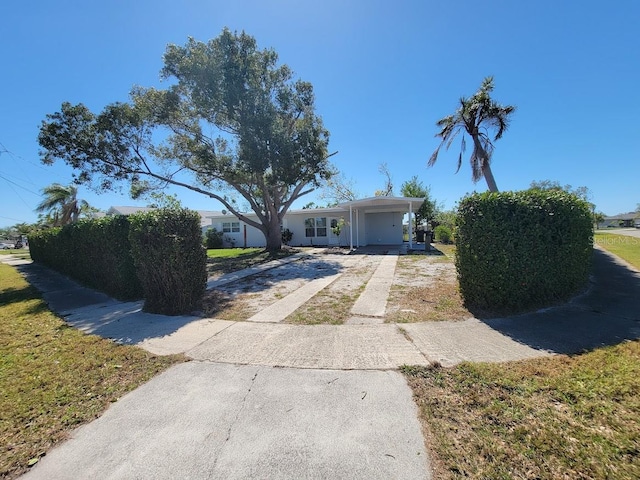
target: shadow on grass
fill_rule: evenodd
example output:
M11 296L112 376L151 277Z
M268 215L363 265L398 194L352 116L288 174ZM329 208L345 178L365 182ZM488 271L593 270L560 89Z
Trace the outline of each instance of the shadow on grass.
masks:
M579 353L603 346L618 344L627 340L634 340L640 338L640 274L615 261L612 257L597 249L593 251L592 282L590 289L584 294L563 305L536 312L502 318L489 318L487 312L472 312L482 321L490 327L516 341L534 348L562 354L570 354Z
M277 252L270 252L266 250L261 250L232 257L207 257L207 270L209 275L219 273L228 273L240 270L281 258L284 258L298 252L298 250L288 248Z

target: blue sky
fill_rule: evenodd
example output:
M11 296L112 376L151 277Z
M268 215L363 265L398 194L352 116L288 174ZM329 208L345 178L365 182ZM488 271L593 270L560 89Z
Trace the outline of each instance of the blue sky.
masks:
M340 152L332 160L347 178L352 178L361 197L370 196L385 183L377 165L387 162L397 191L401 183L415 175L431 188L432 196L449 209L467 192L487 190L484 181L473 185L468 163L454 176L458 145L441 154L435 168L425 166L437 144L435 121L455 110L459 97L473 94L487 74L495 77L494 99L518 108L504 137L496 143L492 166L500 190L526 189L533 180L547 179L589 188L598 210L611 214L633 210L640 199L640 90L640 2L629 0L606 2L584 0L538 1L328 0L319 1L115 0L104 2L35 0L30 2L5 2L0 9L3 20L0 32L0 193L0 226L35 220L41 189L54 182L69 184L72 171L62 163L49 167L40 164L37 141L38 128L47 113L57 112L64 101L81 102L96 112L114 101L126 101L132 85L163 86L158 77L167 43L184 44L189 36L205 41L217 36L225 26L255 36L260 47L273 47L299 77L314 84L317 110L331 134L330 150ZM98 194L81 187L79 196L101 210L113 205L146 205L145 201L133 201L125 194ZM219 210L221 205L197 194L175 190L185 206L196 209ZM296 206L316 200L312 194Z

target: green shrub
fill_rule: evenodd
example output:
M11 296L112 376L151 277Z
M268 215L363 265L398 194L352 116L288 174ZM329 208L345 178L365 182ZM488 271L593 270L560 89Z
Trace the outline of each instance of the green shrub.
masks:
M574 195L561 191L527 190L529 191L475 194L463 198L459 205L456 238L456 263L461 293L468 307L477 307L495 312L515 312L550 304L570 297L587 284L592 254L592 223L589 205Z
M452 231L450 227L445 225L440 225L435 228L434 232L436 241L442 243L447 244L451 242L453 236Z
M205 233L205 245L207 249L219 249L223 248L223 232L218 232L216 228L208 228Z
M288 228L282 231L282 243L286 245L289 245L293 237L293 232L291 232Z
M34 261L47 266L87 285L122 300L138 299L142 297L142 289L136 273L129 245L129 222L126 216L110 216L99 219L81 221L59 228L55 228L30 234L30 252Z
M195 212L182 209L161 209L155 211L132 215L130 219L131 226L129 236L132 252L138 275L143 288L145 301L144 310L153 313L172 315L188 313L199 307L206 285L206 252L202 244L202 237L200 225L200 216Z

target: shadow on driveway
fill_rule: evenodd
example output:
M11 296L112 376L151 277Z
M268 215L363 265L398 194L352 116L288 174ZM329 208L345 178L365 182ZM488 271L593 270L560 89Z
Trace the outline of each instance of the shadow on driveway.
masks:
M640 338L640 274L619 263L610 255L598 249L594 249L591 287L588 292L564 306L514 317L482 320L487 325L514 340L534 348L562 354L572 354L608 345L614 345L627 340L634 340Z

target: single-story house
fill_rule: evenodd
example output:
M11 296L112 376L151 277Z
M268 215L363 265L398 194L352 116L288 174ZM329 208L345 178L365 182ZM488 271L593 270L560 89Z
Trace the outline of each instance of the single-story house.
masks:
M380 245L403 245L403 218L407 213L411 214L422 206L424 198L394 197L380 196L346 202L330 208L291 210L286 213L281 225L282 231L289 230L293 235L289 244L293 246L343 246L352 248L361 246ZM231 213L220 212L210 216L210 227L223 232L225 245L241 247L264 247L266 243L265 237L260 230L243 222ZM244 214L248 218L258 220L254 212ZM412 233L409 229L409 248L412 247Z
M640 212L629 212L629 213L610 216L605 217L603 221L598 224L598 228L623 228L640 227Z

